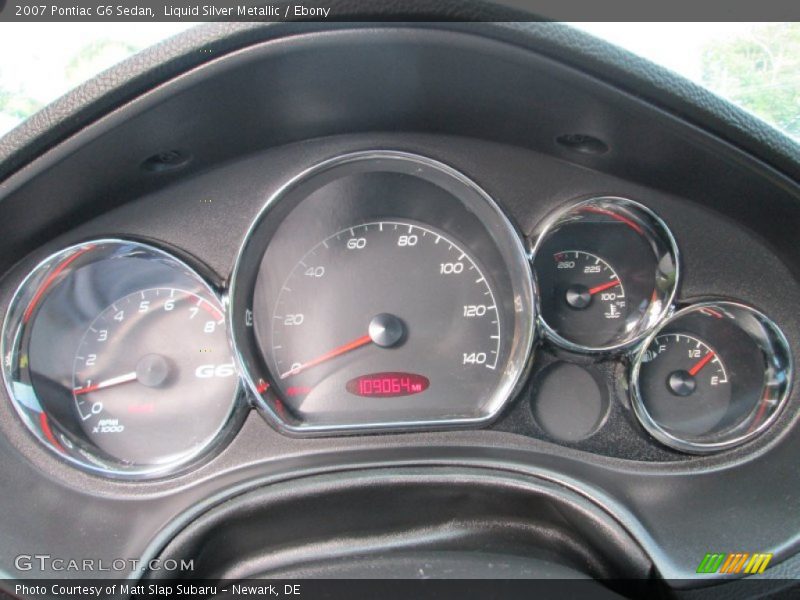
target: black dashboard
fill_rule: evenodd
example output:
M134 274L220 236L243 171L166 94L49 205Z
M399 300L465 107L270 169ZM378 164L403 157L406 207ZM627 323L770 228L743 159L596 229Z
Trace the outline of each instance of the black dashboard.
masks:
M695 574L706 552L771 552L774 569L793 577L800 522L796 386L791 385L800 336L800 256L794 236L800 213L796 151L773 145L700 116L708 107L682 90L661 94L670 75L644 72L569 28L550 24L210 26L185 34L179 56L167 46L154 51L53 128L53 139L30 136L27 163L8 153L1 222L4 398L0 406L5 547L0 565L6 577L25 577L8 548L62 557L86 551L101 556L194 558L209 577L362 575L360 559L403 575L422 559L448 572L431 554L481 547L513 573L539 573L524 561L533 556L599 578L666 579L679 589L719 583L716 576ZM335 540L345 546L334 569L327 557ZM50 569L37 575L79 577Z

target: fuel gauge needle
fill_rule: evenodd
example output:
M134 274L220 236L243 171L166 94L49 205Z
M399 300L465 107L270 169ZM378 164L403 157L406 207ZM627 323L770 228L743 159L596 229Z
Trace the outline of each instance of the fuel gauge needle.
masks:
M688 372L691 376L695 376L705 365L715 358L716 354L712 351L713 352L709 352L692 367Z
M92 392L114 386L137 380L137 375L136 371L135 371L107 379L100 382L83 387L77 388L73 390L74 395L80 395Z

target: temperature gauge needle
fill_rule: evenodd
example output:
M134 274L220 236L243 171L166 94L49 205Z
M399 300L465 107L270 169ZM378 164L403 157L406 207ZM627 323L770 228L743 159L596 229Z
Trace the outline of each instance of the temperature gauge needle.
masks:
M701 359L688 371L691 376L695 376L705 365L715 358L716 354L713 352L709 352Z
M80 395L92 392L114 386L130 382L137 380L137 372L133 371L122 375L110 378L100 382L83 387L77 388L73 390L74 395Z
M614 287L620 284L619 279L615 279L600 285L594 287L589 289L588 292L590 295L594 295L598 293Z
M373 341L370 335L364 335L300 365L280 375L280 379L284 379L290 376L295 375L307 369L315 366L363 346L369 344Z

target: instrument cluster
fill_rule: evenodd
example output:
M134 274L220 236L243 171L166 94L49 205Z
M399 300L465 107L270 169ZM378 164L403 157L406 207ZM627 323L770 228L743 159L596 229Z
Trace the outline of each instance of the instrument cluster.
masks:
M44 446L79 467L104 476L127 479L160 477L181 471L225 446L253 405L278 430L295 436L486 425L521 395L541 345L564 354L566 361L609 360L624 365L632 414L653 442L689 454L717 452L754 438L776 419L792 385L791 355L785 336L765 314L735 299L709 298L677 306L681 258L669 227L651 210L632 200L608 196L576 200L549 216L531 236L523 236L491 197L465 175L437 161L403 152L375 151L344 155L319 164L286 183L266 204L248 231L227 290L213 284L203 267L153 244L123 239L97 239L61 250L38 265L20 285L7 313L2 334L3 373L7 390L22 421Z

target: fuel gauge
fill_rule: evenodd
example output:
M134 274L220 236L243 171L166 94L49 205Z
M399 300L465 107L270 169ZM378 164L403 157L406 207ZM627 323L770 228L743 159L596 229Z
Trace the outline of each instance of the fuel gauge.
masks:
M731 302L718 302L693 305L677 313L646 341L634 364L631 378L634 410L645 428L659 441L680 450L697 453L719 450L744 442L765 429L775 419L789 389L790 369L789 351L784 337L775 325L762 314L746 306Z
M732 396L730 382L725 365L717 352L702 340L690 334L676 332L658 335L643 356L645 378L641 382L643 395L647 397L651 417L663 427L673 430L679 430L695 435L700 435L711 429L723 419L729 408Z

